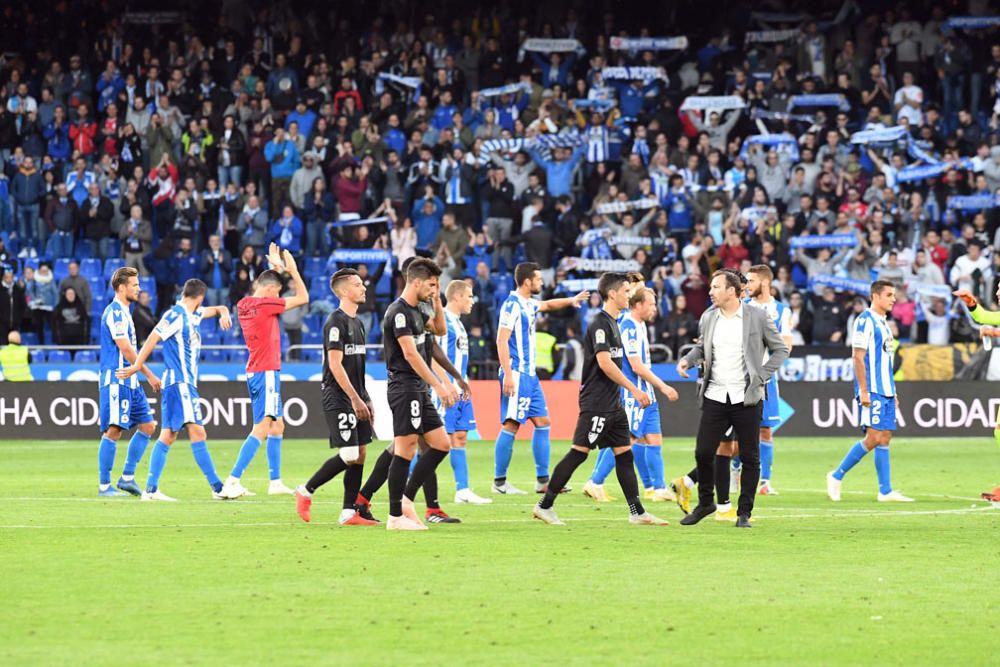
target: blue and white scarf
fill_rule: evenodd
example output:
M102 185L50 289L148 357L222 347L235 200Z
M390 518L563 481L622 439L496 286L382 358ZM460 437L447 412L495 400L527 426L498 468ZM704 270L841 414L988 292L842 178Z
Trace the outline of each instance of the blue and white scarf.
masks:
M530 92L531 88L530 84L520 82L498 87L479 90L479 95L482 97L494 97L506 94L515 94L519 92Z
M850 141L854 144L872 144L893 143L909 136L907 128L903 126L894 126L878 129L865 130L857 132L852 135Z
M976 194L978 195L956 196L952 196L948 198L946 208L953 210L978 210L992 208L1000 206L1000 197L992 194Z
M796 107L836 107L841 111L849 111L851 107L845 96L838 93L828 93L826 94L797 95L790 97L787 109L790 111Z
M858 244L858 238L853 234L845 234L840 234L800 236L793 237L789 242L789 247L795 249L801 248L808 249L836 247L850 247Z
M996 25L1000 25L1000 16L962 16L958 17L952 17L946 20L941 26L941 30L962 29L966 30L988 28Z
M688 39L686 36L666 37L617 37L613 36L609 38L610 49L615 50L649 51L672 50L685 50L688 46Z
M646 82L658 79L668 81L666 71L661 67L635 66L621 66L617 67L603 67L602 74L605 80L626 80L630 81L639 80Z
M831 275L817 275L809 279L809 288L812 289L816 286L828 286L837 291L846 292L851 292L866 296L870 296L870 282Z
M783 42L798 37L802 32L797 29L788 29L786 30L771 30L749 31L745 33L745 44Z
M729 95L727 96L690 96L685 99L680 108L681 111L691 110L706 111L719 111L729 109L740 109L746 106L744 99L737 95Z
M807 114L793 114L785 112L771 111L763 109L758 107L752 110L751 115L751 119L790 121L798 121L812 124L815 123L815 116Z

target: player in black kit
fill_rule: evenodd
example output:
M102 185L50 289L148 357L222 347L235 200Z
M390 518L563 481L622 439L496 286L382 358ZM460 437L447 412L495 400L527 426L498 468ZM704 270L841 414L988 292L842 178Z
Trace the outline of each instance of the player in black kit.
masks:
M623 349L617 317L628 305L630 294L626 274L606 273L599 279L598 290L605 304L588 328L584 345L584 363L579 402L579 417L571 448L553 471L546 493L533 510L534 517L548 524L564 525L552 508L560 490L568 483L573 473L587 458L589 451L596 448L612 448L615 455L616 473L629 509L629 521L634 524L667 525L667 521L655 517L645 511L641 502L634 464L628 418L622 405L619 386L627 390L644 409L652 400L622 373Z
M361 486L366 447L373 439L373 407L365 385L365 365L367 332L356 316L358 307L366 301L366 288L359 273L353 269L341 269L331 277L330 288L340 301L340 307L329 316L324 328L324 350L322 377L323 410L328 423L330 448L339 448L339 453L326 461L308 482L295 489L297 512L306 523L311 519L312 493L344 471L344 498L340 521L341 525L373 525L377 523L362 516L355 510L354 501Z
M389 503L388 530L427 530L413 508L413 499L426 479L447 455L450 445L440 417L430 400L428 385L432 388L445 406L450 407L459 398L453 384L441 382L432 372L429 364L432 349L425 318L418 307L420 302L432 301L439 292L441 269L432 261L421 258L411 262L407 269L406 285L400 297L387 308L382 324L384 351L388 376L387 397L393 417L394 440L392 461L388 471ZM407 479L411 460L416 452L418 440L422 435L428 446Z

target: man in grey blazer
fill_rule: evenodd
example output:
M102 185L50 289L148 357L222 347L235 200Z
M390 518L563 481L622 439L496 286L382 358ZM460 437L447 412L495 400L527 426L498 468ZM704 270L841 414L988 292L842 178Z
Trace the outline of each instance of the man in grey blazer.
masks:
M696 346L678 362L677 371L687 378L687 370L704 361L704 369L698 386L698 396L702 411L696 446L696 457L699 479L699 504L681 521L682 525L692 525L717 511L713 500L715 468L714 463L716 447L731 424L740 445L740 455L743 462L740 497L737 512L737 527L749 528L760 473L759 456L759 433L762 405L768 381L788 356L789 352L773 322L763 310L745 305L741 298L741 284L738 275L731 271L716 271L711 280L710 295L715 306L704 313L699 324L699 337ZM765 352L770 353L765 364Z

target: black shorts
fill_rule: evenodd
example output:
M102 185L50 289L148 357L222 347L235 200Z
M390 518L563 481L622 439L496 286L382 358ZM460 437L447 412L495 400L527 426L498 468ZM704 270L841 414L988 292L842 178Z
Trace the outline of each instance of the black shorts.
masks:
M393 430L394 436L423 435L436 429L443 428L443 422L439 413L434 407L427 391L404 391L396 393L389 393L387 397L393 420Z
M591 449L621 447L630 445L632 440L627 415L623 408L612 412L581 412L574 434L572 444L587 447Z
M330 448L336 448L366 445L373 441L374 435L371 421L365 420L358 420L353 410L349 406L341 409L324 409L324 413L328 427Z

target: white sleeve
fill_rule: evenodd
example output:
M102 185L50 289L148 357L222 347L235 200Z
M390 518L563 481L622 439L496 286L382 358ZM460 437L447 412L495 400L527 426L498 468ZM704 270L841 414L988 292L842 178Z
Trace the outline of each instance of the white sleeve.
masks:
M155 333L164 341L168 339L181 330L182 322L181 318L174 311L168 311L161 319L154 329Z
M521 314L521 310L519 305L515 300L510 300L503 305L499 319L499 328L504 329L513 330L516 326Z
M785 307L782 311L778 324L778 330L780 335L791 335L792 331L791 322L791 313L790 308Z
M855 323L852 339L852 347L856 349L862 349L867 350L874 332L873 331L871 320L868 318L858 318Z
M630 324L622 326L621 331L625 353L626 357L639 356L641 353L641 347L639 339L639 333L635 326Z
M120 311L114 309L110 309L103 323L108 329L113 340L124 339L129 341L128 330L128 325Z

